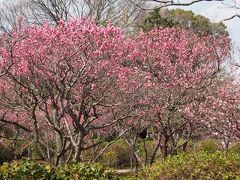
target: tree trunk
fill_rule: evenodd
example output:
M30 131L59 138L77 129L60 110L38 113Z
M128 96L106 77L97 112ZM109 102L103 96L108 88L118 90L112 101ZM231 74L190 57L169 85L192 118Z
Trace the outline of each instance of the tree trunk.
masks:
M81 152L81 148L79 146L75 148L75 151L73 157L73 161L76 162L80 162L81 160L80 156L82 151Z
M158 138L158 142L154 149L153 153L152 153L150 161L150 165L152 165L155 159L157 152L159 149L161 145L162 134L160 133L159 132Z
M145 139L143 140L144 146L145 157L144 160L144 166L146 166L148 161L148 153L146 145Z
M165 136L163 146L162 148L163 156L165 159L168 155L168 137Z

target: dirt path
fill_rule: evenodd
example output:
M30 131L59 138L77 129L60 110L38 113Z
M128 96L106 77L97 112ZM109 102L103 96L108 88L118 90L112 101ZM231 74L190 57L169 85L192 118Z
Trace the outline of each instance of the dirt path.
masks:
M131 173L132 173L132 169L117 169L116 171L115 169L116 173L120 174Z

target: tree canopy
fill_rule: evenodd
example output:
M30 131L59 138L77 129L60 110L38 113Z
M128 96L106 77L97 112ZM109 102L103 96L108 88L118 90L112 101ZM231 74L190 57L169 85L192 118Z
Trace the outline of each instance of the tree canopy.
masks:
M224 22L215 23L211 22L208 18L205 17L200 15L196 15L191 11L186 11L182 9L154 9L153 11L149 12L149 13L144 20L139 26L145 31L149 30L153 28L166 27L175 27L188 28L192 29L198 33L206 33L214 35L228 34L226 27L223 23Z

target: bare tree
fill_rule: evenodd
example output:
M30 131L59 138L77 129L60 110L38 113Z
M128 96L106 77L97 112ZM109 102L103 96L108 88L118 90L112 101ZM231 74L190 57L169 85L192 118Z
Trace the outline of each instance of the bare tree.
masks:
M47 21L53 25L57 25L60 19L64 21L70 18L79 18L86 17L90 19L93 18L95 19L96 23L104 25L106 22L110 22L117 26L125 28L132 26L142 10L143 9L137 8L140 6L144 6L145 2L134 0L133 3L128 0L19 0L14 3L10 1L9 2L5 1L2 5L0 13L0 30L6 32L10 31L10 30L15 24L19 18L24 18L24 20L30 24L35 24L42 25Z

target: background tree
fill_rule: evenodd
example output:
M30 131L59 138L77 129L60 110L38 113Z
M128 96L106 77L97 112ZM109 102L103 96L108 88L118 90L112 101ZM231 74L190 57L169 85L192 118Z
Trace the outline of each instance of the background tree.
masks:
M206 33L214 35L219 35L228 34L226 27L222 22L218 23L211 23L209 19L205 17L200 15L196 15L191 11L187 11L180 9L174 9L170 10L166 9L154 9L153 11L149 12L149 13L144 20L139 26L141 28L145 31L152 29L152 28L177 27L192 29L198 33Z
M87 17L90 19L94 18L96 23L105 24L110 21L115 25L121 27L125 28L132 27L136 18L142 10L138 8L127 0L63 0L25 0L20 0L13 3L9 1L4 2L1 8L0 18L1 22L0 27L2 31L9 31L18 20L18 19L23 17L29 24L34 24L43 25L47 21L52 25L57 25L60 19L64 21L70 18L78 18ZM143 2L137 2L136 0L136 4L143 4Z

